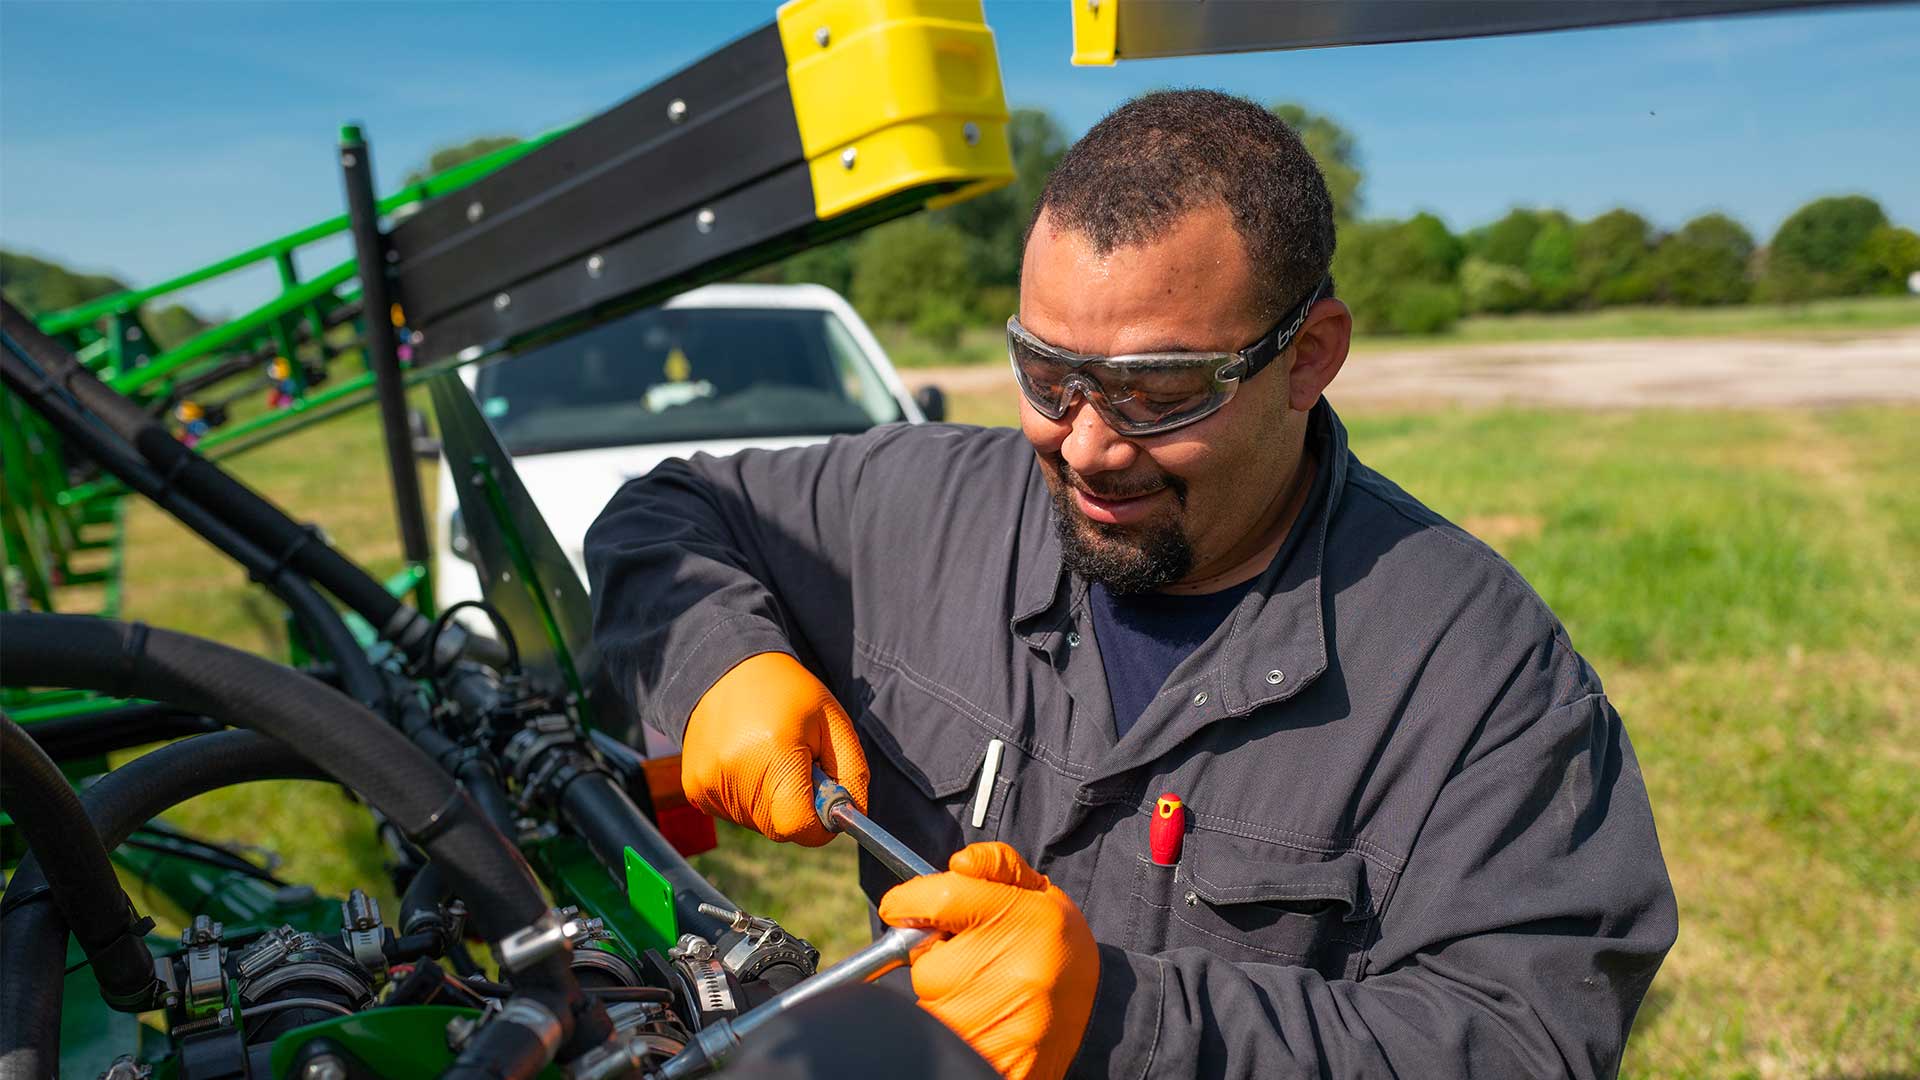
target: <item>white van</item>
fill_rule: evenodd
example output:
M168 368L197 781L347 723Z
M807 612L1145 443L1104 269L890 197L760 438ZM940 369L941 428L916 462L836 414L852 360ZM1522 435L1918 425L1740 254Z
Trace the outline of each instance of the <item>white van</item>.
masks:
M620 485L666 459L700 452L724 454L751 447L793 447L891 422L941 419L945 404L937 388L910 394L867 325L839 293L819 285L711 285L678 296L661 306L635 311L575 335L464 369L461 374L513 461L520 477L582 580L584 533ZM440 607L482 596L448 469L440 468L436 508L435 586ZM492 633L486 619L461 620L477 631Z

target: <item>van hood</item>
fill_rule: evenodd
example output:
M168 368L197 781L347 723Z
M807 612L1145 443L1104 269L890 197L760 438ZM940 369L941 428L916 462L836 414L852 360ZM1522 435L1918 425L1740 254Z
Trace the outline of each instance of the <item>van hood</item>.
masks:
M644 475L663 461L703 453L722 457L749 448L780 449L810 445L825 441L819 437L798 437L665 443L521 456L513 459L516 472L578 573L585 579L583 548L585 532L615 493L627 480Z

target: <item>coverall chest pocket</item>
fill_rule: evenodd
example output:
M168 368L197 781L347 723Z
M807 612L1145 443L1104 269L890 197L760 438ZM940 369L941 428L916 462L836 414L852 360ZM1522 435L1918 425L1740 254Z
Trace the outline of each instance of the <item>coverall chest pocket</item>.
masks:
M1329 979L1356 978L1374 921L1364 860L1354 853L1300 862L1301 852L1273 844L1219 833L1195 832L1187 836L1179 865L1163 868L1142 857L1139 861L1131 949L1153 953L1180 948L1201 948L1234 962L1311 967Z
M995 754L994 773L982 793L979 777L988 760L991 736L972 719L895 675L870 685L870 695L857 722L871 773L869 816L939 869L945 869L949 855L970 843L998 838L1011 780L1012 749ZM861 884L875 898L898 881L876 862L862 856Z

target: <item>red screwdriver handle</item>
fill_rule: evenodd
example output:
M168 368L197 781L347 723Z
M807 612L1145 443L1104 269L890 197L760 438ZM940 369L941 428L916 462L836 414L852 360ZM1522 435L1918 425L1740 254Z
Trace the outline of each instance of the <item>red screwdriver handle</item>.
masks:
M1155 865L1172 866L1179 862L1186 824L1186 810L1179 796L1171 792L1162 794L1157 801L1150 826L1150 855Z

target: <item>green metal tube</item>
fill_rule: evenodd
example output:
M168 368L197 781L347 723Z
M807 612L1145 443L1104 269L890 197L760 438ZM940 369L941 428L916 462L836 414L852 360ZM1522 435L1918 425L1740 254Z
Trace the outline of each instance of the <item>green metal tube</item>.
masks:
M353 401L333 410L328 407L356 394L370 395L373 382L372 374L363 374L296 401L283 410L265 413L220 430L200 441L196 448L211 459L218 460L238 450L213 455L210 451L264 429L276 429L284 425L284 431L276 430L274 437L295 432L365 402ZM251 447L269 440L246 444Z
M99 480L80 485L58 492L55 497L56 504L62 507L83 507L95 499L115 497L126 493L127 488L117 480Z
M304 395L306 388L306 369L297 356L292 328L295 324L290 321L281 324L285 341L283 345L284 354L291 366L290 375L300 394ZM318 303L309 303L302 312L322 362L325 360L324 321ZM282 251L274 257L283 290L296 287L300 282L291 251Z
M83 696L51 701L42 700L50 694L35 694L32 698L37 704L9 708L10 715L31 733L31 725L36 722L63 718L69 716L94 713L121 705L145 703L143 699L124 699L97 694L90 691L61 691L66 694L79 694Z
M129 394L172 373L202 356L254 336L288 314L296 312L336 286L354 277L355 267L351 260L330 268L310 281L284 293L239 318L212 328L154 358L152 362L109 380L108 385L118 393Z
M139 902L145 907L161 909L184 924L196 914L205 914L226 925L230 933L245 927L263 927L288 923L304 931L326 933L340 929L338 905L319 898L309 886L282 887L242 872L167 853L125 846L113 851L111 860L138 881Z

